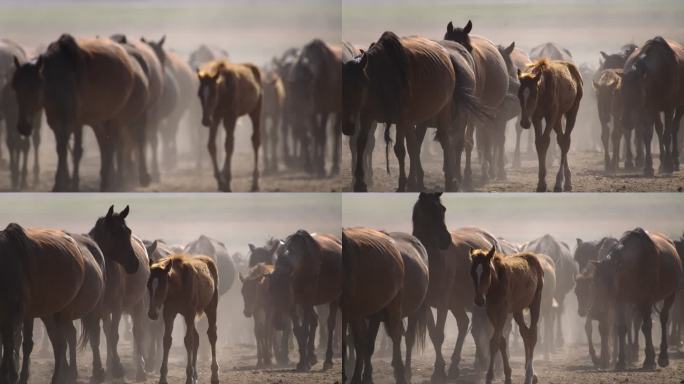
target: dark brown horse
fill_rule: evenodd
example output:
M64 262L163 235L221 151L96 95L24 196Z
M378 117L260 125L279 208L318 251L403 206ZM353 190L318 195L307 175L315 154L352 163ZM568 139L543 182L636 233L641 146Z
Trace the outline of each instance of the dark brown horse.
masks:
M2 316L0 320L3 344L3 359L0 368L0 378L2 382L15 383L17 379L14 344L19 325L23 323L23 359L20 382L25 384L28 380L30 356L33 346L33 320L38 317L43 320L53 346L55 362L52 383L76 380L76 331L72 320L87 317L96 309L104 290L103 261L79 245L75 239L63 231L46 229L26 229L12 222L0 234L2 258ZM67 363L67 344L71 347L71 361Z
M469 276L471 265L469 249L488 249L498 245L496 238L482 229L470 227L449 231L445 223L446 208L441 204L440 193L421 193L413 209L413 235L417 237L427 250L430 275L426 304L437 309L437 316L435 325L429 328L431 338L436 354L432 380L436 382L444 382L447 377L445 370L445 362L441 352L444 339L444 329L447 315L450 310L457 322L459 332L449 368L449 378L458 377L462 349L470 324L467 311L472 311L474 317L484 315L473 308L473 289ZM484 318L473 321L473 334L476 344L476 358L478 362L486 361L481 344L482 334L487 330Z
M260 70L252 64L234 64L224 60L217 60L204 65L197 73L200 82L198 94L202 108L202 124L210 129L208 145L208 150L211 156L214 172L220 191L230 192L231 170L231 163L234 146L234 132L237 118L244 115L249 115L252 125L252 135L251 139L254 155L254 166L252 176L252 191L258 191L259 187L258 152L260 144L260 118L262 103L261 77ZM216 155L216 135L218 126L222 121L226 131L225 152L225 161L222 172L218 167Z
M106 286L101 308L102 326L107 340L107 369L110 376L117 378L124 378L124 370L118 353L119 327L121 318L124 313L131 315L133 323L134 349L134 360L136 368L136 378L143 381L146 376L143 361L145 322L145 309L147 305L145 298L145 285L149 276L149 261L145 247L142 241L133 235L125 220L130 211L128 206L118 214L112 205L105 216L98 218L89 235L99 246L107 263L106 274ZM99 353L93 356L93 370L91 382L104 382L105 374ZM100 325L99 321L86 331L93 337L100 334Z
M470 272L475 291L474 300L476 305L486 307L487 315L494 327L494 333L490 341L490 356L489 367L486 378L486 384L492 384L494 363L497 352L501 352L504 368L505 379L506 383L511 383L511 368L509 362L507 341L502 333L507 320L511 313L519 327L524 342L525 354L525 383L530 384L538 382L533 366L534 349L537 341L537 329L542 303L542 295L544 283L544 271L540 262L536 255L529 253L521 253L508 256L495 255L496 247L492 246L488 252L483 250L471 250L470 255L472 262ZM525 322L523 311L529 307L531 320L529 327Z
M530 65L525 72L518 70L518 77L520 84L518 95L522 112L521 126L526 129L530 127L531 121L535 131L535 142L539 164L539 170L537 192L543 192L547 191L546 180L546 155L550 141L550 135L553 130L556 134L556 138L561 151L561 160L554 188L555 192L572 190L571 175L567 159L571 136L583 92L581 75L573 63L564 61L550 61L546 59L541 59ZM565 117L565 126L563 129L562 118ZM542 119L547 124L542 128Z
M273 305L269 289L269 282L268 277L273 273L274 267L272 264L267 264L260 262L250 268L247 276L239 275L242 286L241 291L244 305L243 310L244 317L253 317L254 323L254 333L257 345L257 360L256 369L267 367L271 365L271 358L273 350Z
M345 325L350 328L356 353L356 359L351 382L355 384L372 382L372 354L375 341L366 322L368 318L384 321L393 345L393 353L392 364L397 384L407 384L405 368L401 358L402 314L402 302L405 267L400 251L394 246L394 242L390 236L371 228L343 228L342 240L344 271L343 293L341 302ZM347 382L347 372L343 365L343 382Z
M660 124L660 113L663 112L664 128L660 147L661 153L661 172L668 173L679 169L678 130L682 115L684 115L684 47L677 43L658 36L648 41L639 49L633 52L625 63L622 90L623 115L622 120L625 130L631 130L635 125L640 134L645 151L644 166L644 175L653 176L652 156L650 149L654 123L657 131Z
M356 123L360 121L357 142L357 153L365 153L369 132L374 121L396 125L397 129L394 150L399 162L398 191L404 191L407 187L418 188L422 185L422 170L420 165L418 143L413 126L431 119L442 137L448 138L452 120L453 97L455 88L456 74L449 55L440 45L427 39L419 37L400 38L392 32L385 32L376 43L360 56L343 64L343 95L342 110L343 134L354 135ZM454 190L452 153L450 139L441 140L445 156L445 190ZM365 191L363 156L357 156L354 191ZM412 180L407 180L405 170L405 140L408 145Z
M293 331L297 340L300 360L297 365L298 370L307 371L317 363L314 345L318 317L313 307L317 305L328 304L330 309L328 321L327 349L323 369L332 369L333 343L333 333L335 328L336 314L342 289L342 251L340 241L332 235L312 234L304 230L300 230L288 237L276 262L275 270L270 278L270 291L274 304L274 326L279 330L284 330L284 317L289 314L293 323Z
M167 379L169 350L172 344L172 335L175 316L179 314L184 317L186 328L186 334L184 340L187 354L186 373L186 384L194 384L198 383L197 354L199 346L199 335L195 326L196 317L205 314L209 324L207 334L212 354L210 383L219 384L218 367L216 356L217 326L217 309L219 298L218 286L219 280L218 271L215 263L209 256L197 255L190 256L182 253L172 255L150 265L150 275L147 284L150 302L148 315L150 319L156 320L162 311L164 323L164 345L162 365L160 371L160 383L165 383Z
M12 88L11 80L17 68L17 63L21 64L27 61L27 55L23 47L9 39L0 38L0 119L4 124L5 137L9 158L9 165L12 191L28 188L28 159L32 140L34 149L33 166L33 183L38 184L40 169L38 151L40 143L40 127L41 121L40 114L32 123L34 128L32 138L27 138L19 134L17 129L18 115L18 106L16 94Z
M77 40L71 35L65 34L48 46L47 51L40 56L35 64L37 70L30 72L37 76L23 80L13 79L13 87L17 93L19 105L19 117L18 130L25 135L30 135L32 131L31 123L40 109L34 106L44 105L48 123L55 134L57 145L58 162L54 191L74 190L78 188L78 167L83 149L75 145L73 177L70 181L67 163L67 147L71 133L78 135L83 125L89 125L93 128L100 148L101 157L100 190L114 189L114 156L122 125L131 121L130 109L136 106L128 104L135 80L135 72L131 60L122 47L107 39L89 39Z
M487 107L497 111L501 106L506 96L509 85L506 64L496 45L484 37L470 34L473 22L469 21L463 28L455 27L452 22L448 23L444 39L457 42L464 46L472 55L474 64L473 71L475 75L475 82L474 95ZM495 169L495 150L502 150L502 148L496 148L495 141L501 141L500 136L505 133L505 124L498 123L493 125L491 121L480 121L474 120L469 126L466 138L471 138L473 133L476 128L481 131L478 135L478 147L482 148L481 154L482 178L485 182L491 177L503 176L503 157L501 157L501 169ZM470 167L470 151L466 147L466 167L464 173L464 183L468 189L472 184L472 173ZM505 116L498 116L494 119L505 121ZM498 128L499 132L494 131Z
M599 117L601 124L601 138L604 150L604 168L606 172L612 172L617 171L620 154L620 142L624 134L622 127L621 120L623 113L622 108L622 98L620 97L622 84L622 69L605 69L598 74L596 78L592 81L593 87L596 93ZM631 144L626 136L625 168L629 168L628 165L632 160ZM612 143L612 158L610 153ZM612 119L612 128L610 125Z
M658 365L663 368L669 365L667 329L668 318L682 274L682 263L673 242L663 235L637 228L625 233L610 253L607 259L599 263L597 269L606 269L606 273L596 275L603 286L609 289L608 293L616 304L616 323L619 350L616 369L624 369L626 365L625 335L627 331L627 322L626 311L628 304L634 304L642 320L641 328L645 341L645 359L642 367L649 370L655 369L656 363L651 333L652 329L651 314L654 304L663 300L660 316L661 329L662 333Z

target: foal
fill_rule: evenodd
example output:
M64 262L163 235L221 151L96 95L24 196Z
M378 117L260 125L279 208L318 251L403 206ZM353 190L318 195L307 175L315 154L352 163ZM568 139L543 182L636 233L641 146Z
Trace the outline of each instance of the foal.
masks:
M219 384L216 356L217 327L216 325L218 298L218 273L217 268L213 260L207 256L200 255L190 256L182 253L169 256L151 264L148 285L150 300L149 317L153 320L157 320L160 309L163 305L163 317L165 325L163 341L163 356L159 384L167 384L168 360L169 351L172 343L173 322L179 312L185 319L186 327L185 346L187 351L186 384L197 384L197 370L196 366L199 343L199 335L195 326L195 318L202 313L206 314L209 325L207 333L211 347L212 357L211 372L211 384Z
M515 320L519 327L525 349L525 383L530 384L538 382L533 367L534 348L537 340L537 328L542 298L542 290L544 283L544 273L539 260L536 255L529 253L520 253L505 257L499 254L495 255L495 246L488 253L482 250L470 250L470 256L472 261L471 274L475 289L475 304L479 306L486 305L487 315L494 328L494 333L490 341L490 357L489 366L485 383L490 384L493 378L494 359L497 352L501 351L504 367L505 383L511 383L511 368L509 363L507 342L502 332L508 318L508 314L512 313ZM530 308L531 319L529 328L525 323L523 313L524 308Z
M272 354L274 330L273 325L273 316L271 298L269 291L269 283L268 278L273 272L274 266L261 262L250 268L249 273L245 278L241 273L239 276L242 286L241 293L243 297L244 305L243 313L246 318L253 317L254 321L254 333L257 344L257 368L262 368L271 365L271 358Z

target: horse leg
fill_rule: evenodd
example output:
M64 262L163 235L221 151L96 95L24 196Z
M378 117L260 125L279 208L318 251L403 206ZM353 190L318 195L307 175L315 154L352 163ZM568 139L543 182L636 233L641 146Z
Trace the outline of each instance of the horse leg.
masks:
M33 181L34 189L38 185L40 178L40 163L39 149L41 141L40 121L39 119L37 123L34 127L33 131L32 140L34 152L34 160L32 172L33 174Z
M423 171L420 159L420 147L417 142L417 138L415 134L415 130L412 128L406 131L406 143L409 155L410 169L408 181L408 189L416 191L420 191L424 190L424 171Z
M306 313L303 313L302 317L296 314L296 309L292 311L291 315L293 323L293 332L295 335L297 343L299 355L299 361L297 365L297 371L304 372L308 371L310 369L307 351L307 338L306 317Z
M399 297L396 297L385 309L385 325L392 342L393 351L392 364L396 384L407 384L405 373L405 369L401 355L401 341L403 332L403 328L401 312L401 301Z
M218 296L218 292L216 292L210 304L205 310L205 314L207 318L208 324L207 334L210 345L212 357L211 366L211 384L218 384L219 382L218 371L219 367L217 362L216 353L217 331L217 314Z
M184 314L185 323L186 327L186 334L184 338L184 343L186 350L186 384L196 384L195 373L193 363L194 359L195 339L195 332L194 313L192 314Z
M628 126L623 124L622 129L624 137L625 145L625 151L624 164L625 170L634 170L635 166L632 150L632 140L633 126ZM636 131L634 134L635 138L637 136Z
M167 384L168 362L169 351L171 347L172 343L172 337L175 314L169 313L171 312L164 311L164 325L163 348L163 352L162 361L160 369L160 373L159 384Z
M54 369L51 381L52 384L62 383L64 379L64 370L66 367L66 346L67 348L66 338L64 332L64 326L58 316L60 315L53 315L52 317L42 319L44 323L53 346L54 358Z
M22 144L22 151L21 149L22 161L21 172L20 177L19 188L23 190L28 187L27 179L28 173L28 157L30 149L30 138L26 138Z
M557 321L555 340L555 347L560 348L564 347L564 339L562 322L562 318L564 310L564 299L558 300L558 305L557 312L555 317L556 323Z
M406 380L410 383L412 374L411 370L412 350L415 342L417 327L418 318L419 314L416 312L408 316L407 327L405 337L405 346L406 350L405 365L405 372ZM420 311L421 309L417 310Z
M406 188L407 180L405 169L405 158L406 154L405 141L406 132L410 127L403 123L397 123L396 126L396 134L394 147L394 151L398 161L399 165L399 172L398 185L397 192L405 192Z
M138 164L138 181L141 186L146 187L151 183L151 176L147 167L147 155L146 151L147 145L147 121L150 117L146 113L138 124L135 130L136 133L135 144L136 159Z
M534 126L535 143L537 154L539 167L538 172L538 183L536 191L539 192L547 192L546 177L546 154L550 140L550 128L548 125L548 119L546 128L542 131L541 120L532 121Z
M369 342L368 331L365 320L361 319L362 320L354 320L349 322L349 327L351 332L356 355L356 359L352 376L350 383L353 384L368 383L372 383L372 368L370 354L368 347L371 342Z
M609 117L605 117L600 114L601 134L601 139L603 147L604 153L604 172L611 172L610 144L609 140L610 136ZM613 146L613 151L615 151L615 146Z
M648 177L654 176L653 164L651 150L651 145L654 128L653 129L654 121L652 117L648 117L648 121L641 122L640 130L640 134L642 141L643 141L641 145L644 151L644 155L643 174Z
M613 129L611 134L612 144L612 157L610 161L610 169L614 172L618 170L619 166L619 162L620 146L621 138L623 134L623 131L618 119L614 117L613 120Z
M644 344L645 346L645 358L643 364L643 369L649 370L653 370L656 368L655 355L652 339L651 305L649 304L641 304L639 307L639 314L642 319L641 330L644 336L645 340Z
M210 155L215 178L217 181L219 191L226 191L226 184L223 175L219 170L217 159L216 139L218 127L219 122L213 119L212 124L209 128L209 132L207 144L207 149Z
M2 357L2 362L0 366L0 381L11 383L16 383L18 375L16 369L16 365L18 357L16 355L15 342L6 342L9 340L14 340L15 335L19 332L15 328L18 324L13 317L4 320L1 330L2 350L1 359Z
M520 117L518 116L515 123L516 139L514 153L513 163L513 167L517 169L521 167L521 158L520 147L522 128L520 125Z
M322 369L327 370L332 368L333 364L332 358L333 357L334 332L336 325L336 320L338 307L339 303L336 301L330 302L329 309L330 307L329 314L327 320L327 342L325 362Z
M235 118L232 117L224 119L224 127L226 135L224 144L225 156L222 172L224 184L222 191L225 192L231 192L232 166L232 158L234 147L234 135L236 122ZM252 142L254 145L254 136L256 131L254 131L252 137L253 141ZM258 153L258 145L255 151L255 157ZM256 133L257 139L258 141L258 133ZM256 157L255 159L255 164L257 164ZM254 185L254 179L253 177L253 187Z
M609 365L610 359L609 343L611 331L610 323L603 319L599 321L599 330L601 341L601 349L599 366L603 369L607 369Z
M445 181L444 188L445 191L457 191L459 180L455 178L455 153L453 150L452 138L450 133L452 129L452 116L447 109L440 114L439 119L440 119L437 132L440 144L443 150L443 169ZM420 158L418 155L418 160L420 163ZM456 129L458 130L458 125Z
M559 117L554 123L553 129L556 134L556 140L561 152L561 158L559 162L559 169L556 176L556 180L554 188L554 192L560 192L563 190L564 172L564 161L565 157L563 147L564 149L565 137L562 131L562 125L561 118Z
M553 336L554 314L553 308L550 305L546 310L543 316L544 318L544 339L543 337L544 344L544 357L548 362L550 358L549 355L553 349ZM591 340L592 332L592 326L591 321L587 315L587 321L585 324L585 330L587 333L589 343L590 355L593 353L593 344Z
M447 308L441 308L437 308L437 317L435 326L430 335L435 352L435 360L433 372L431 379L431 383L442 383L446 382L445 361L442 355L442 345L444 341L444 330L447 314ZM459 328L459 338L461 333Z
M508 345L506 337L500 335L499 342L499 347L501 352L505 379L505 384L511 384L511 378L512 370L510 366L508 349Z
M122 315L121 311L118 310L111 313L111 319L109 325L109 334L107 338L107 345L108 349L107 360L107 369L113 378L122 378L124 375L124 370L119 357L118 352L119 330L119 325Z
M27 384L30 374L30 356L32 352L34 344L33 341L33 329L34 321L32 318L23 322L23 338L22 347L23 353L22 366L19 378L19 384ZM9 342L8 344L14 344Z
M493 379L494 373L494 368L495 360L501 346L500 340L503 336L501 334L501 326L497 318L497 324L494 325L494 332L490 340L489 347L489 352L490 352L488 369L486 375L486 384L491 384ZM510 384L510 377L506 376L507 383ZM490 319L491 322L494 319Z
M341 119L339 113L334 114L333 133L333 155L331 173L332 176L338 175L340 171L341 151L341 139L342 135L341 128Z
M145 324L149 321L145 315L144 301L140 300L134 307L131 315L133 324L132 334L133 333L134 354L133 354L136 367L136 381L145 381L147 377L145 370L145 363L143 355L144 347L144 342L146 337L145 332Z
M69 135L67 130L64 126L60 129L59 127L55 128L56 149L57 149L58 160L57 169L55 177L55 183L53 188L53 192L64 192L68 190L69 172L67 162L68 147Z
M306 347L309 365L309 369L318 363L318 359L316 356L316 328L318 325L318 316L312 305L310 307L305 310L305 318L304 322L307 333L305 336L307 345Z
M672 125L672 130L671 137L672 147L671 151L673 171L680 171L679 146L679 131L682 118L684 115L684 107L681 107L676 110L674 119Z
M91 314L85 317L82 324L83 327L87 327L87 333L89 336L89 340L92 353L92 372L90 382L94 384L103 382L105 377L105 372L102 366L100 351L100 334L101 330L100 325L100 317L92 312Z
M453 309L452 307L451 311L457 322L458 334L456 343L451 357L451 361L448 373L448 378L453 379L458 377L460 373L459 366L461 359L462 350L465 339L467 335L470 321L464 308Z
M592 320L588 313L585 322L585 333L586 333L589 350L589 354L593 364L596 366L599 366L599 361L596 355L593 343L592 335L593 331L593 327ZM545 349L548 350L552 344L552 340L547 339L547 333L544 338ZM547 328L547 324L545 324L545 328ZM547 359L548 361L548 357L544 357Z
M472 183L472 173L471 162L472 152L474 145L474 130L475 128L472 123L466 125L465 136L464 140L465 156L465 163L463 179L463 187L462 187L464 191L472 191L473 186Z
M654 122L655 132L658 138L659 158L660 161L659 172L665 174L671 173L669 161L670 160L669 153L670 131L669 127L673 115L673 111L663 111L664 125L660 118L660 113L654 113Z
M254 163L252 177L251 191L255 192L259 191L259 175L258 154L261 143L260 130L261 123L260 122L260 107L259 107L249 115L252 123L253 130L251 138L251 142L253 151L253 159ZM231 141L234 140L234 123L230 133L231 139ZM229 157L228 151L226 148L226 157ZM229 132L226 130L227 137L229 136ZM232 149L231 147L230 155L232 156ZM230 178L228 178L228 183L230 183Z
M667 332L667 328L669 313L675 298L675 293L672 293L670 296L666 297L663 303L660 313L661 333L661 337L660 352L658 358L658 365L663 368L669 366L668 345Z

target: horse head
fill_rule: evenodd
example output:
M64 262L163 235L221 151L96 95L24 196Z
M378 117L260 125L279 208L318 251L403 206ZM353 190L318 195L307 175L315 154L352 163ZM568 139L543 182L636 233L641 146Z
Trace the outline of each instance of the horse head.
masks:
M127 205L120 213L114 213L114 206L112 205L105 216L98 218L94 227L90 232L90 236L96 241L102 250L105 257L123 266L126 272L130 274L137 272L140 262L136 254L132 244L132 231L126 224L125 219L131 211Z
M471 249L469 253L471 261L471 267L470 274L474 284L475 292L474 303L478 306L482 306L485 304L487 292L492 284L492 278L496 273L493 261L495 254L496 247L494 245L488 252L484 250L477 250Z
M451 235L447 228L445 221L445 215L446 209L441 202L441 197L442 193L428 193L422 192L414 206L412 218L413 224L413 235L417 237L425 246L436 246L442 250L448 249L452 242Z

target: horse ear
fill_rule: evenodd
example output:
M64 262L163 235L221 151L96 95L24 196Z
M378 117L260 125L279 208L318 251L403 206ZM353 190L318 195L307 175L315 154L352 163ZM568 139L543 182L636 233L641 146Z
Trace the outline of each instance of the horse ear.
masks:
M130 211L128 204L120 213L120 217L123 219L125 219L128 215Z
M578 248L582 243L582 240L580 238L576 238Z
M610 56L603 51L600 51L601 56L605 59L606 59Z
M252 244L250 244L252 243L248 244L250 251L251 252L255 252L253 251L257 248Z
M112 217L114 212L114 205L111 205L106 215L107 220L108 219Z
M18 69L20 66L21 65L17 57L15 56L13 56L13 60L15 68L16 69Z
M493 257L495 253L495 247L493 244L492 247L488 253L487 256L487 260L490 261Z
M447 32L449 33L453 32L454 29L452 21L450 21L447 26Z
M151 244L147 250L148 254L149 255L153 254L156 250L158 246L158 241L156 240L154 240L152 244ZM151 259L150 262L152 262Z
M504 50L507 55L511 55L515 47L515 41L514 41Z
M164 34L161 39L160 39L158 43L159 47L162 47L165 42L165 40L166 36Z
M470 19L464 28L463 31L467 34L469 34L471 32L472 28L472 23Z

